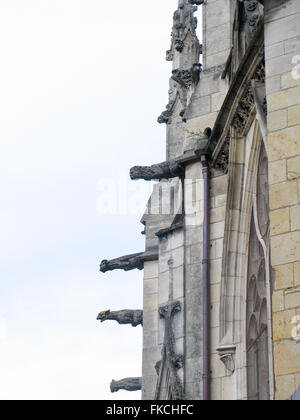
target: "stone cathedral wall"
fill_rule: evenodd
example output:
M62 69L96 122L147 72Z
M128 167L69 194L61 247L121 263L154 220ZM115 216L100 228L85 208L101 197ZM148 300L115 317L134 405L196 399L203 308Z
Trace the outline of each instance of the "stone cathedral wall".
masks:
M296 0L289 0L284 2L272 1L266 1L265 30L266 77L266 82L268 109L268 141L271 223L271 260L274 273L273 316L273 329L276 388L276 399L289 399L300 385L300 343L296 341L299 336L300 312L300 71L299 67L300 59L300 2Z
M169 103L157 121L166 124L166 161L149 167L134 167L131 171L131 179L160 180L155 185L144 216L146 252L103 263L103 269L144 269L142 399L187 399L202 400L204 395L203 378L203 340L205 323L203 289L203 266L209 263L210 306L209 310L210 328L210 380L211 400L274 399L289 399L300 386L300 0L266 0L262 1L212 0L198 1L180 0L174 19L171 49L167 53L167 59L173 63L169 89ZM209 188L209 262L203 253L204 209L204 182L207 171L210 175ZM203 23L202 69L198 62L200 47L195 31L194 4L202 5ZM256 317L257 334L251 337L251 320ZM256 294L250 297L253 280ZM203 170L208 159L211 170ZM198 131L197 144L192 136Z

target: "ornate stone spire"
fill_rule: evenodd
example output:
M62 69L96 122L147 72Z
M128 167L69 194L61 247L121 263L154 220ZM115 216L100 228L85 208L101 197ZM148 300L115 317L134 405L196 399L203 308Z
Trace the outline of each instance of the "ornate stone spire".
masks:
M194 14L199 8L193 4L199 5L203 3L203 0L198 1L186 0L179 0L178 9L174 12L173 21L171 48L167 52L167 61L173 61L173 69L187 69L191 68L193 64L199 61L200 47L199 41L197 37L196 30L198 22Z
M201 70L201 66L199 62L199 58L201 51L201 47L196 32L198 22L194 14L198 9L197 5L203 4L203 0L194 1L192 0L179 0L178 9L174 12L173 21L171 48L167 51L166 56L167 61L173 61L173 66L172 75L170 81L169 98L169 102L166 108L158 118L158 123L170 123L173 117L181 117L185 122L185 112L193 91L198 84ZM175 110L179 105L180 111L174 116Z

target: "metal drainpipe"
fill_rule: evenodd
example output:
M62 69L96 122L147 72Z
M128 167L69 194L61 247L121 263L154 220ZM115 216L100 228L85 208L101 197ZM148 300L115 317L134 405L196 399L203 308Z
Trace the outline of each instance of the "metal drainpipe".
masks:
M203 262L202 260L203 268L203 320L204 324L203 341L203 400L211 400L210 373L210 263L209 259L210 247L210 235L209 228L210 220L209 207L210 201L209 164L207 155L203 154L201 158L204 186L204 208L203 231Z

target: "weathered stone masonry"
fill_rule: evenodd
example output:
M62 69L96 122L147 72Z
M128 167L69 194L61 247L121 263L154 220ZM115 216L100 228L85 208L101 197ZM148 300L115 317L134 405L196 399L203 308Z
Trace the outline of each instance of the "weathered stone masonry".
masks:
M168 105L158 118L158 122L166 125L166 160L148 167L136 166L130 170L131 179L157 180L141 221L145 227L145 251L101 263L101 271L138 269L144 272L143 310L104 311L99 314L99 321L114 320L121 324L143 325L143 356L142 377L113 381L111 390L142 390L142 399L170 400L174 399L217 400L298 399L300 383L300 58L300 2L296 0L180 0L174 15L171 44L166 57L172 63ZM203 46L197 40L195 11L202 5L203 23ZM205 218L205 165L208 161L209 218ZM206 232L209 236L209 256L205 258ZM209 287L208 301L204 294L206 280ZM207 338L205 333L207 325L209 334Z

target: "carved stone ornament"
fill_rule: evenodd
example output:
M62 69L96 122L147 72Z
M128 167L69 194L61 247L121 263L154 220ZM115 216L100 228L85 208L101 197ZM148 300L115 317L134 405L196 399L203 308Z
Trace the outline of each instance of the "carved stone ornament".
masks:
M184 168L174 160L170 160L162 163L149 166L137 166L133 167L130 171L130 179L135 180L143 179L147 181L155 180L168 179L183 175L184 173Z
M173 17L172 40L171 49L167 53L167 60L173 59L173 53L172 53L174 49L181 53L184 48L184 42L189 31L194 38L197 39L196 30L198 22L194 14L199 8L193 4L201 4L203 2L186 0L182 0L179 5L178 10L176 10Z
M101 323L108 320L112 320L116 321L120 324L130 324L134 327L138 326L139 325L143 325L143 311L141 310L128 310L114 311L106 310L108 311L103 311L98 314L97 320L101 321Z
M245 135L245 130L248 125L249 119L254 112L256 107L256 102L254 98L252 85L251 80L248 85L244 95L240 101L232 125L235 129L237 134L241 136ZM260 63L253 77L253 80L258 81L264 85L265 79L265 71L264 64Z
M228 136L225 141L221 150L218 156L214 165L214 168L221 171L225 174L229 173L228 172L229 161L230 143L230 136Z
M162 360L157 363L155 367L158 376L158 380L156 389L155 400L159 399L162 377L162 373L165 367L169 370L169 382L168 387L170 388L173 400L181 400L184 398L183 385L177 371L182 368L184 363L184 355L176 354L175 349L175 340L172 322L175 314L181 311L181 303L177 300L176 302L172 302L159 308L159 317L165 320L165 329L164 342L162 352Z
M100 271L104 273L108 271L112 271L117 269L121 269L127 271L129 271L135 269L142 270L144 267L144 260L140 257L144 254L142 253L136 253L138 254L133 254L114 259L109 261L104 259L101 263L100 267Z
M249 45L255 34L257 30L259 23L263 16L263 7L261 6L257 0L243 0L246 19L246 44Z
M190 69L176 69L172 71L171 83L171 87L169 91L169 102L166 107L166 110L159 116L157 121L161 124L165 124L169 123L172 116L175 104L178 99L179 99L182 109L179 116L183 117L187 107L188 103L188 93L189 89L196 87L199 82L200 78L200 74L202 70L202 65L199 63L194 63Z
M178 83L181 87L188 89L193 85L191 84L197 85L199 81L200 73L202 69L202 65L199 63L195 63L191 69L189 70L180 69L176 69L172 71L172 79Z
M236 346L232 345L227 345L229 346L223 346L217 349L217 351L220 357L220 359L225 366L227 372L231 375L235 372L235 363L234 358L236 351Z
M110 385L110 389L112 393L119 392L117 391L123 390L132 392L133 391L140 391L142 388L142 378L126 378L118 381L112 380L112 381Z

